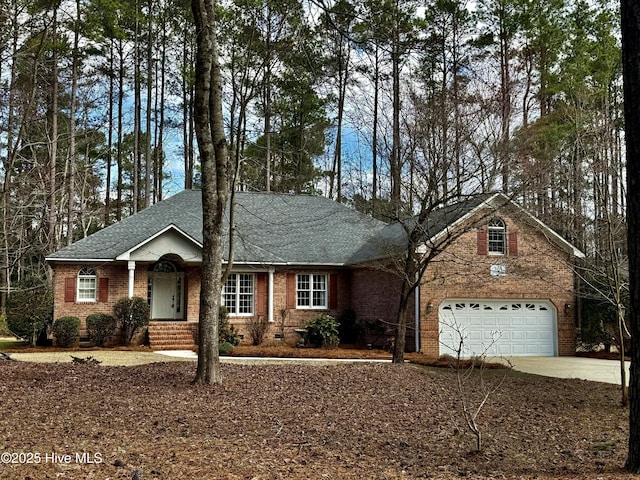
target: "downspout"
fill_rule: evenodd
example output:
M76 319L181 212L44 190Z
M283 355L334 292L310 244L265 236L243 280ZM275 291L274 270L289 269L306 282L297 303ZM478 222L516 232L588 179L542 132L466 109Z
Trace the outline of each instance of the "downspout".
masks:
M419 273L416 273L416 287L414 296L415 304L414 310L415 320L415 333L414 337L415 343L415 349L416 353L420 353L420 278Z
M271 266L268 271L268 322L273 324L274 320L274 278L275 268Z

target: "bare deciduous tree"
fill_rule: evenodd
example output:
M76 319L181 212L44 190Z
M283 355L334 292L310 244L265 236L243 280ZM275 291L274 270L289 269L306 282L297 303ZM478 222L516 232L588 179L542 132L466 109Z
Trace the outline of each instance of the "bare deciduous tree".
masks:
M476 451L482 451L482 429L479 419L481 412L488 403L491 396L499 390L503 385L509 370L489 378L486 371L489 359L488 354L501 337L501 331L492 332L492 338L480 353L470 358L466 358L465 344L467 336L460 325L456 322L455 318L451 318L449 327L457 338L451 339L454 345L446 345L450 348L455 347L455 362L453 367L456 372L457 399L460 407L460 413L467 428L474 437L476 444ZM507 360L503 359L509 369L513 365Z

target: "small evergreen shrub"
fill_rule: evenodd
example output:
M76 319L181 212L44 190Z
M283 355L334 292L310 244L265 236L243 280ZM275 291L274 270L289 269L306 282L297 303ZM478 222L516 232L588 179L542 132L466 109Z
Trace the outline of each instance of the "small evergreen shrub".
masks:
M115 333L117 325L116 319L110 315L102 313L98 313L87 316L86 321L87 332L91 343L99 347L103 347L106 343Z
M355 326L358 343L369 345L375 348L386 348L394 337L394 333L381 319L365 318L360 318L355 321Z
M339 327L340 343L345 344L352 344L357 342L358 338L358 332L356 324L356 313L352 310L344 310L338 319L339 323Z
M129 298L125 297L117 301L114 307L114 315L123 332L123 340L125 345L130 344L133 338L139 329L149 324L150 308L145 299L138 297Z
M35 346L39 339L46 341L46 327L52 324L53 316L53 291L44 280L36 277L29 277L15 284L8 296L7 309L7 325L10 332L21 338L28 339L31 345Z
M0 315L0 336L11 336L11 333L8 328L7 322L6 315Z
M59 318L54 322L52 330L53 335L56 341L57 346L62 347L70 347L79 344L79 336L80 320L74 316L65 316Z
M318 347L329 348L338 346L340 342L339 331L339 322L329 315L323 314L309 321L306 326L305 341L313 347Z
M223 342L219 343L219 354L222 355L230 355L234 347L235 346L228 342Z
M234 326L229 323L228 314L226 307L220 305L219 314L218 333L219 339L219 343L223 343L227 342L233 346L237 346L240 342L240 338Z

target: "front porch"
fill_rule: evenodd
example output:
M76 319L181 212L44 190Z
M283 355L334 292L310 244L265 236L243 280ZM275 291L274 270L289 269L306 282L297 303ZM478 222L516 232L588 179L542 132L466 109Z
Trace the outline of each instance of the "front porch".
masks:
M197 347L198 323L181 321L177 322L157 321L150 321L148 329L148 335L150 348L154 350L193 350Z

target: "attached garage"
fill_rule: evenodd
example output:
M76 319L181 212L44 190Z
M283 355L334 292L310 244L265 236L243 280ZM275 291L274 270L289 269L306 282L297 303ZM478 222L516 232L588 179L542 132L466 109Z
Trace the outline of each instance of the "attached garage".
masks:
M463 344L462 355L466 357L484 354L491 356L557 356L557 334L556 309L549 301L529 300L447 299L439 306L439 348L440 354L456 355L462 338Z

